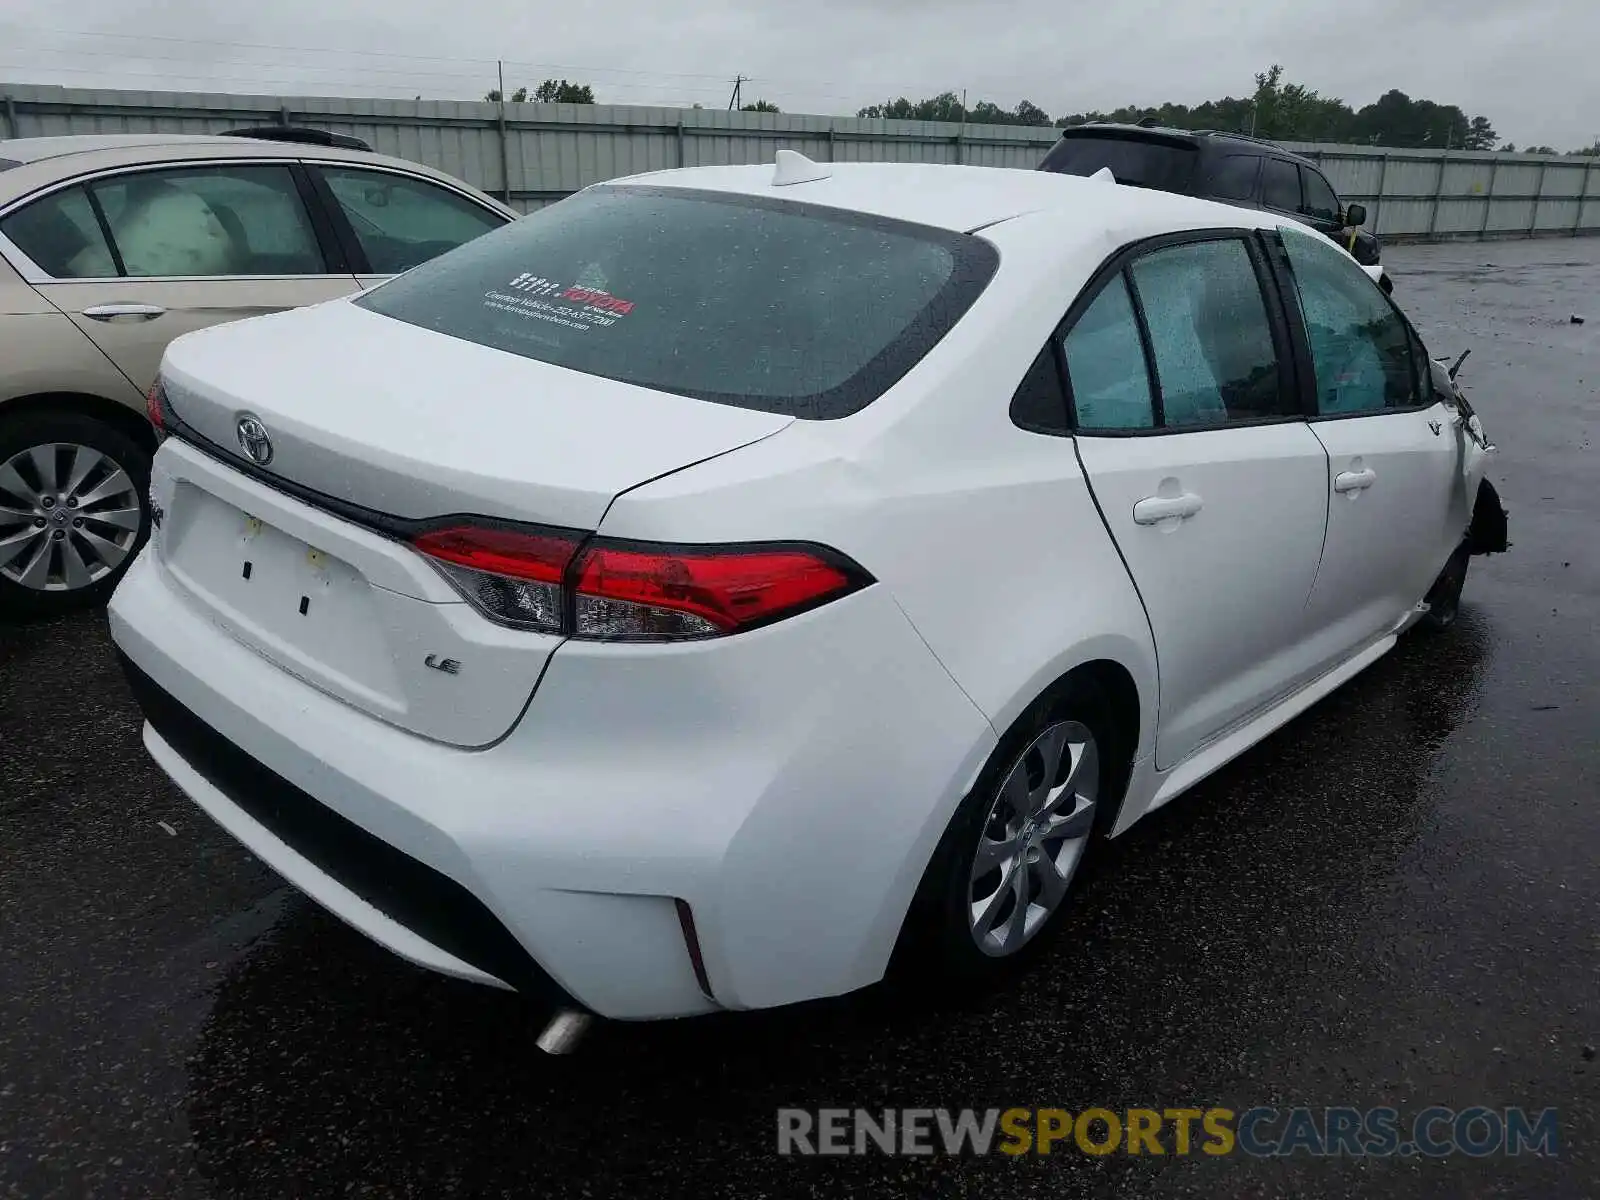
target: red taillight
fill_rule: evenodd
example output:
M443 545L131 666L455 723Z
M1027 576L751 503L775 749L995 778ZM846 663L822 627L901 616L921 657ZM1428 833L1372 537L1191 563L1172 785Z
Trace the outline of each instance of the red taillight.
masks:
M676 546L614 541L555 531L513 530L460 525L425 533L412 540L481 612L500 623L595 640L663 641L710 637L738 632L790 616L856 590L872 580L864 571L834 551L808 545Z
M428 532L414 539L413 546L433 558L475 570L540 582L560 584L578 545L578 540L564 536L468 526L459 526Z
M159 431L164 432L166 427L165 412L165 394L159 377L150 387L147 393L147 417L151 424Z
M563 627L564 595L562 584L568 566L579 545L577 538L560 534L466 526L455 526L425 533L413 539L414 547L429 557L466 598L491 619L516 627L559 633Z
M577 625L578 636L634 638L704 636L731 633L775 620L854 589L856 579L833 556L802 548L726 548L682 550L610 544L601 539L584 551L576 571Z

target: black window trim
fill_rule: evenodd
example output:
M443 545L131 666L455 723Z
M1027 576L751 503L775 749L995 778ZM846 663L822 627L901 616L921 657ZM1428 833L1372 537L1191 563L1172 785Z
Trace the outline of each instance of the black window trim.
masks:
M305 172L308 186L324 216L331 236L353 275L370 275L375 273L347 215L323 174L322 168L326 165L337 165L302 161L300 165Z
M94 217L112 261L119 279L128 278L126 265L96 190L90 183L84 183L79 189L84 195Z
M1295 354L1290 324L1283 310L1280 289L1258 244L1259 230L1252 228L1217 228L1171 232L1134 242L1119 249L1099 267L1050 336L1067 403L1067 428L1061 431L1061 436L1105 438L1171 436L1297 422L1307 420L1307 400L1299 358ZM1135 260L1168 247L1222 240L1241 241L1254 270L1280 368L1280 401L1291 411L1274 416L1169 426L1165 424L1165 414L1146 317L1130 268ZM1080 425L1068 370L1065 366L1065 337L1113 278L1124 275L1139 332L1152 404L1153 426L1127 429L1084 428Z
M1151 407L1151 424L1149 430L1166 429L1166 413L1152 337L1145 312L1143 300L1132 267L1141 255L1130 257L1122 266L1120 272L1133 314L1145 367L1146 385ZM1075 400L1071 400L1075 432L1079 428ZM1070 369L1065 374L1067 394L1072 397ZM1066 364L1065 343L1068 333L1061 336L1063 364ZM1101 289L1110 286L1109 280Z
M1066 377L1059 344L1052 336L1032 359L1012 394L1007 411L1014 426L1026 432L1047 436L1060 437L1070 436L1068 426L1069 419L1068 402L1063 381ZM1041 364L1053 384L1061 406L1056 416L1060 424L1046 424L1029 420L1019 414L1019 399L1030 385L1036 370L1041 369Z
M1432 398L1432 388L1419 379L1415 355L1408 352L1413 395L1419 401L1411 405L1344 413L1318 413L1315 374L1304 316L1286 246L1278 229L1259 231L1260 239L1267 251L1264 256L1269 263L1294 342L1297 365L1303 362L1301 390L1304 419L1309 423L1369 418L1419 413L1432 408L1438 402ZM1367 275L1374 291L1399 319L1407 334L1407 340L1426 347L1411 322L1389 294ZM1322 238L1315 230L1305 229L1307 237Z
M291 159L291 171L297 191L312 224L314 235L320 247L329 274L356 274L346 246L339 236L334 220L317 188L310 169L302 162Z

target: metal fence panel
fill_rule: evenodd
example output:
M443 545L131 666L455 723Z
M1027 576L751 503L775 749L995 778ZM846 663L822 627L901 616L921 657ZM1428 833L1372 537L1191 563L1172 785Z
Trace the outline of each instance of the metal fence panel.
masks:
M1374 231L1381 238L1392 238L1403 235L1411 231L1426 231L1433 204L1431 199L1408 200L1404 199L1385 199L1378 207L1378 222Z
M819 161L960 163L1032 170L1060 134L1056 129L642 107L201 94L0 84L0 137L81 133L214 133L242 125L290 120L364 138L379 152L436 166L530 212L591 183L623 175L685 166L767 162L779 148L793 148ZM1600 165L1597 160L1360 146L1286 143L1285 147L1316 159L1344 200L1365 203L1374 230L1386 239L1600 233Z
M1584 172L1590 160L1584 157L1579 164L1551 164L1548 168L1545 179L1543 195L1547 197L1576 197L1581 192Z
M1439 182L1439 167L1436 161L1408 157L1402 151L1391 154L1383 191L1385 195L1409 197L1432 196L1436 193ZM1335 170L1330 173L1330 179L1336 189L1343 189L1345 185L1344 172Z

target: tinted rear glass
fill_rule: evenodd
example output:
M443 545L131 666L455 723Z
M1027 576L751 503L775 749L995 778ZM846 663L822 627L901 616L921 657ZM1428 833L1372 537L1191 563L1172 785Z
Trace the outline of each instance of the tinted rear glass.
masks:
M1070 135L1062 138L1049 153L1041 165L1042 170L1086 176L1108 166L1118 183L1169 191L1187 192L1193 178L1198 152L1190 146L1128 136Z
M408 323L543 362L701 399L808 418L834 418L858 411L897 381L958 321L992 276L999 258L991 246L975 237L802 204L670 188L604 187L587 190L409 271L356 301L368 309Z
M0 158L0 172L21 165L20 161Z
M1214 161L1207 175L1202 194L1226 200L1253 200L1261 160L1259 156L1241 155L1225 155Z

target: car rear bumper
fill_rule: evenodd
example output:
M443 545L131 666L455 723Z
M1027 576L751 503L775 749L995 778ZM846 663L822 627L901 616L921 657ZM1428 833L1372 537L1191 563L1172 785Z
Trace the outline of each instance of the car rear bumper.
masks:
M144 743L154 759L204 811L296 886L372 938L420 965L476 982L529 992L565 1005L572 999L538 966L504 926L477 898L455 881L390 846L293 785L224 738L147 675L124 653L118 652L124 673L146 722Z
M885 589L873 588L787 622L715 643L631 647L570 643L558 651L520 723L495 747L469 751L430 741L363 714L268 663L210 622L147 552L127 575L110 606L111 628L146 719L146 747L189 797L272 868L357 929L414 962L461 977L628 1020L788 1003L853 990L881 978L920 874L949 817L994 744L993 730L929 652ZM687 904L704 965L698 974L679 912Z

